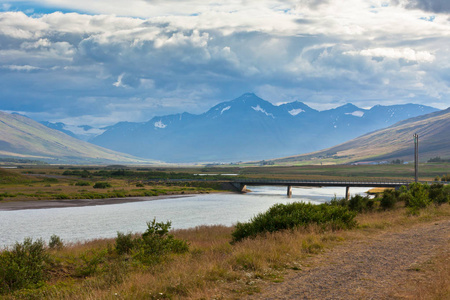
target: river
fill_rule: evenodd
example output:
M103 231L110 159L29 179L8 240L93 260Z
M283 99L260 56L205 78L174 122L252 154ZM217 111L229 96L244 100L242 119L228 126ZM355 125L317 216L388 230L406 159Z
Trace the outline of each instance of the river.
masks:
M204 194L163 199L107 205L59 208L33 209L6 211L0 211L0 247L13 245L17 241L22 242L25 237L40 238L48 241L51 235L55 234L62 238L64 242L75 242L98 238L108 238L117 236L117 231L126 232L143 232L146 228L146 222L155 219L159 221L171 221L173 229L191 228L201 225L232 225L239 221L245 222L258 213L263 212L276 203L287 203L297 201L309 202L319 204L330 200L335 196L344 197L346 188L338 187L310 188L293 188L293 198L286 198L286 187L248 187L252 192L244 194ZM370 188L350 188L351 194L362 194Z

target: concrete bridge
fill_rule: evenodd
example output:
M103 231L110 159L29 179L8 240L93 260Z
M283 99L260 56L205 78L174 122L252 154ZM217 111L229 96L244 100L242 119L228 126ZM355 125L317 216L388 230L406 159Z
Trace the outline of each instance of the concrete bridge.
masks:
M255 179L237 179L231 183L241 192L245 192L247 185L260 186L287 186L287 196L290 197L292 196L292 186L307 187L321 187L325 186L330 187L346 187L346 199L350 198L349 197L349 191L350 187L371 187L398 188L404 185L409 185L412 181L343 181L330 181L296 180L277 180Z

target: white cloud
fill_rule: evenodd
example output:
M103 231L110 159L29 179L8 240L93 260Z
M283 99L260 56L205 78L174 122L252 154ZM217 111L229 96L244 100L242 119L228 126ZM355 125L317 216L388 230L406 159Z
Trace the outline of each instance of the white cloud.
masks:
M28 65L6 65L1 68L3 68L8 69L14 71L28 71L39 70L40 68Z
M124 74L120 74L118 77L117 81L113 83L113 86L118 87L123 87L127 86L123 84L122 81Z
M407 61L420 62L432 62L436 59L434 55L428 51L416 51L410 48L402 48L398 49L392 48L376 48L372 49L367 49L359 51L348 51L343 54L355 55L359 55L377 58L386 58L399 59L403 59Z
M351 101L361 106L392 101L436 103L449 106L450 60L448 41L450 34L450 19L438 13L432 22L423 20L431 15L424 10L406 8L405 4L389 5L383 0L347 0L344 6L339 0L285 0L179 1L85 1L49 1L36 2L47 7L92 13L56 13L28 16L21 12L0 12L0 87L6 98L14 96L15 102L0 99L0 108L15 109L25 102L29 110L52 110L56 114L79 115L87 112L82 99L92 99L91 112L106 121L108 113L111 120L133 116L137 111L143 120L152 116L184 111L201 112L220 101L229 100L245 92L255 91L262 97L274 102L297 100L325 107ZM147 99L138 102L130 99Z

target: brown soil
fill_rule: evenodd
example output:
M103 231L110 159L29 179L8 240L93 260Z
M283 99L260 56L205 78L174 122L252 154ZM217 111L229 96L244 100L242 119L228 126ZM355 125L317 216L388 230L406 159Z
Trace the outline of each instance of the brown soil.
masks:
M0 202L0 211L22 210L31 209L63 208L70 207L95 206L100 205L104 205L119 204L131 202L152 201L173 198L189 197L191 195L164 195L160 196L148 196L132 197L116 198L94 199L79 199L57 200L38 200L22 201Z
M447 249L450 239L450 220L415 225L411 227L382 233L375 236L367 236L360 240L347 242L321 255L309 258L303 265L310 265L314 267L305 267L298 271L293 271L287 275L282 283L274 283L263 287L261 293L249 297L249 299L396 299L409 282L419 275L421 266L432 258L440 251Z

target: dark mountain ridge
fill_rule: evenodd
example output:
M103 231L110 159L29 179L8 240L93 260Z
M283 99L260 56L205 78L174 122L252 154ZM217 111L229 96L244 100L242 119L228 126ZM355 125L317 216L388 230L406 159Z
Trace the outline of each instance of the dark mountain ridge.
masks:
M276 106L250 93L232 100L218 104L203 114L197 115L186 113L154 117L150 121L142 123L122 122L107 128L105 132L89 141L100 146L140 157L150 158L170 162L226 162L265 159L315 151L338 144L366 133L389 126L404 119L436 111L437 109L426 106L413 104L386 106L375 106L370 109L362 109L350 103L330 110L318 111L299 101Z
M5 158L11 158L30 159L53 163L76 164L91 164L132 163L152 163L153 161L146 159L142 159L91 144L72 137L57 130L51 129L27 117L21 115L5 113L0 111L0 157Z
M450 107L445 110L439 111L401 121L389 127L366 134L354 139L333 147L312 153L282 158L273 160L277 164L318 163L345 163L365 161L379 162L395 160L414 161L414 147L413 136L416 132L419 136L419 160L424 162L433 157L450 158Z

